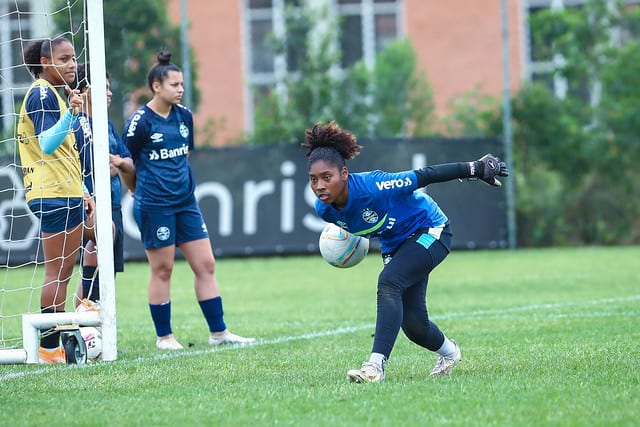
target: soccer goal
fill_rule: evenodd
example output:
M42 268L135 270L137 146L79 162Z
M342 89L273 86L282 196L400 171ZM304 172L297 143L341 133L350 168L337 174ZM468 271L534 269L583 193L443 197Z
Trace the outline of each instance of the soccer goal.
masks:
M114 271L113 262L106 87L106 73L102 0L0 0L0 256L0 363L37 363L40 330L51 328L71 329L75 326L100 326L102 335L102 360L111 361L117 359ZM66 312L40 313L40 295L44 278L44 264L40 234L39 220L31 213L26 203L16 131L17 121L23 97L33 81L23 57L23 50L32 40L53 39L59 36L67 38L75 47L77 62L89 64L91 77L94 154L94 190L97 195L95 220L100 288L100 311L75 312L73 299L82 278L82 269L78 262L67 289Z

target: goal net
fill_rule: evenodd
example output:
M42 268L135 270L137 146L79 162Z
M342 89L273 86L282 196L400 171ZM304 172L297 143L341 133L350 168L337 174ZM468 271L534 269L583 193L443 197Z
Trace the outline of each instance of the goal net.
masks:
M18 119L23 99L34 79L28 70L23 51L34 40L51 40L62 36L73 44L78 64L84 64L90 69L92 102L92 133L94 141L108 141L106 90L106 71L104 55L104 34L102 0L0 0L0 339L0 363L38 363L38 350L41 331L64 328L71 329L79 325L100 327L102 335L102 360L115 360L117 353L112 238L109 161L108 143L96 143L93 147L93 187L96 195L95 228L100 284L100 311L75 312L76 290L82 281L81 259L83 247L73 254L78 258L67 287L65 312L41 313L40 295L43 289L45 260L42 245L40 221L27 207L17 136Z

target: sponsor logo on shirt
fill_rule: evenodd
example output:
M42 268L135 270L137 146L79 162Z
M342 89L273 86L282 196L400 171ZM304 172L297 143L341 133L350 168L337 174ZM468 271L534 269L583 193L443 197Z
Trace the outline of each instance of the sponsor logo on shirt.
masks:
M407 177L403 179L398 179L376 182L377 189L381 191L387 190L409 186L413 183L410 177Z
M135 135L135 129L136 131L137 124L140 119L145 112L144 110L138 110L132 119L128 128L127 135L127 137L131 137Z
M92 132L91 127L89 121L87 117L82 115L78 119L78 121L83 132L85 140L91 141L92 143Z
M157 150L151 150L149 154L149 160L153 161L156 160L160 160L169 159L182 156L186 156L189 152L189 148L187 144L182 144L182 146L177 148L169 149L165 148Z

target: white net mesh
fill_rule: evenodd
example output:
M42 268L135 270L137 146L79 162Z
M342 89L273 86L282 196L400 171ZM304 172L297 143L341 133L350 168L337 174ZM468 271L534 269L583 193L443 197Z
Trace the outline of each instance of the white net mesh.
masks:
M44 261L39 220L30 211L26 204L20 157L16 138L18 117L24 96L34 80L23 57L24 50L32 41L44 39L48 40L63 36L74 45L78 64L87 61L84 5L82 1L33 0L29 1L0 0L0 159L0 295L0 350L20 348L22 338L22 315L26 313L40 313L40 295L45 278L43 265ZM81 279L81 270L77 264L67 288L67 311L73 311L72 298ZM80 255L78 250L74 256Z

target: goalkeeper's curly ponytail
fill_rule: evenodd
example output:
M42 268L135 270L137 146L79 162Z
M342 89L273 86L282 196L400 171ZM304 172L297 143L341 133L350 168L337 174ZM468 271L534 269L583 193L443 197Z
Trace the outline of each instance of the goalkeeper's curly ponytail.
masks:
M351 132L342 129L333 120L327 124L320 122L316 123L312 129L305 130L305 139L301 144L302 147L308 149L306 155L309 159L308 163L309 167L317 160L323 160L331 163L335 165L339 168L345 167L345 161L352 159L358 155L363 147L357 143L356 137Z

